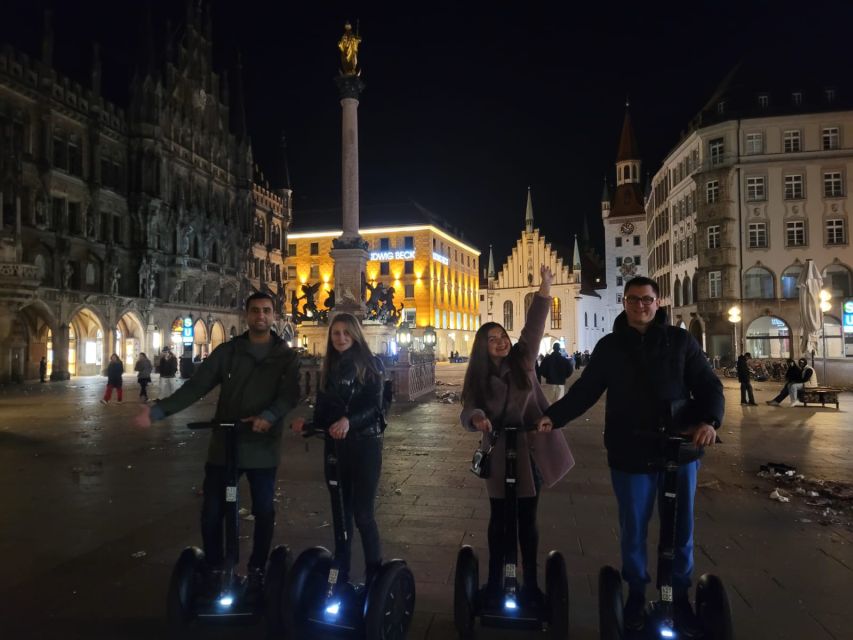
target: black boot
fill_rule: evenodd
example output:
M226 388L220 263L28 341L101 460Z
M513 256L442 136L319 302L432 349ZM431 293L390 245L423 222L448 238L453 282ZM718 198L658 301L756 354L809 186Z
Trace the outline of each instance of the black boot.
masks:
M526 605L543 608L545 603L545 597L538 584L537 565L530 567L526 565L523 568L523 585L520 591L520 598Z
M645 625L645 599L644 590L630 590L628 598L625 605L623 615L624 625L627 630L634 631L639 631L643 629Z
M701 631L699 622L690 602L688 593L686 589L682 590L680 589L675 591L673 599L673 604L674 620L676 628L682 635L688 638L694 638L699 636Z

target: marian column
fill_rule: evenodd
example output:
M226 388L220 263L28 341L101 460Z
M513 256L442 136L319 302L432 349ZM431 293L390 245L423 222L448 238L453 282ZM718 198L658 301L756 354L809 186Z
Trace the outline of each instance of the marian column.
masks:
M342 236L334 241L331 255L334 261L335 304L334 312L349 312L363 320L366 311L364 303L366 262L368 258L367 243L359 235L359 182L358 159L358 117L357 112L360 94L364 88L358 65L358 48L362 38L353 32L350 24L346 22L344 33L338 44L341 56L341 71L336 80L342 108Z

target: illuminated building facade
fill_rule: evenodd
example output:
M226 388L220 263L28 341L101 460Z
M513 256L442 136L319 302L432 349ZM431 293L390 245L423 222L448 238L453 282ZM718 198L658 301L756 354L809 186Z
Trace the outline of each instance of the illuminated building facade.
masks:
M434 223L362 227L359 232L369 245L366 279L369 286L365 297L370 298L370 288L380 283L394 289L394 306L400 310L401 320L413 327L413 343L417 349L422 343L423 331L428 325L435 329L437 338L435 350L437 357L445 358L454 350L466 356L473 344L473 336L479 326L478 305L478 277L479 251ZM297 230L288 234L285 288L288 301L304 296L302 287L322 282L315 300L319 309L323 309L330 290L334 289L333 263L330 253L333 239L342 235L340 230L321 231ZM305 299L297 302L299 313L305 311ZM292 312L292 302L285 305L287 311ZM326 346L322 344L315 349L320 353ZM335 298L347 293L335 291ZM314 351L314 345L303 345Z

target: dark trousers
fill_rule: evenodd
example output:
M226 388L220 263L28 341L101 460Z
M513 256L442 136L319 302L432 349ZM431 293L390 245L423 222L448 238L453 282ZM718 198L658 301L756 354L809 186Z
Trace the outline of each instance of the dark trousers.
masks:
M773 398L773 402L781 403L789 394L789 389L790 383L786 382L784 386L777 396Z
M538 496L518 499L518 537L522 561L524 584L529 587L537 587L537 572L536 568L539 537L536 521L537 516ZM497 587L502 584L504 559L504 533L506 500L491 498L490 503L490 518L488 528L489 566L489 576L488 581L490 586Z
M147 389L148 385L152 382L150 378L143 378L138 380L140 387L139 397L147 399L148 398Z
M650 578L647 569L647 536L648 524L652 516L656 500L662 491L663 473L629 473L611 469L611 478L618 505L620 526L620 543L622 559L622 576L632 591L643 591ZM679 467L678 474L675 544L673 563L673 587L677 590L686 590L690 585L693 566L693 551L694 501L699 461Z
M252 501L252 513L255 517L254 524L253 549L247 566L254 568L265 568L272 541L275 522L274 494L277 467L254 469L239 469L240 476L245 473L249 483ZM203 489L204 497L201 518L201 523L204 551L208 565L215 568L224 562L224 543L223 532L225 509L226 467L206 463Z
M380 436L362 439L348 438L337 442L337 454L340 477L340 489L342 493L344 506L344 522L348 538L342 546L335 549L335 556L340 564L340 582L348 581L351 562L351 550L353 534L353 522L358 530L361 538L367 572L370 574L378 568L381 562L381 545L378 527L375 518L375 501L381 472L383 440ZM335 450L335 442L325 440L325 456L333 454ZM328 477L328 467L326 467L326 480L335 479Z
M751 404L755 404L753 388L750 381L741 381L740 383L741 403L743 404L747 403Z

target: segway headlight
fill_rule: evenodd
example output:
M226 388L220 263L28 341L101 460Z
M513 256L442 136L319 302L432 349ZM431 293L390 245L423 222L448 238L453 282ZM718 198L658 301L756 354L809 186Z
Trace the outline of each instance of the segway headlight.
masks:
M325 610L326 615L333 618L338 616L340 609L340 602L336 601L328 605Z
M660 630L660 637L667 639L672 639L676 637L674 630L668 627L664 626Z
M506 597L504 603L504 608L509 611L517 610L518 604L515 598L511 595Z
M234 599L230 594L225 594L220 597L218 602L219 606L224 608L228 608L232 606Z

